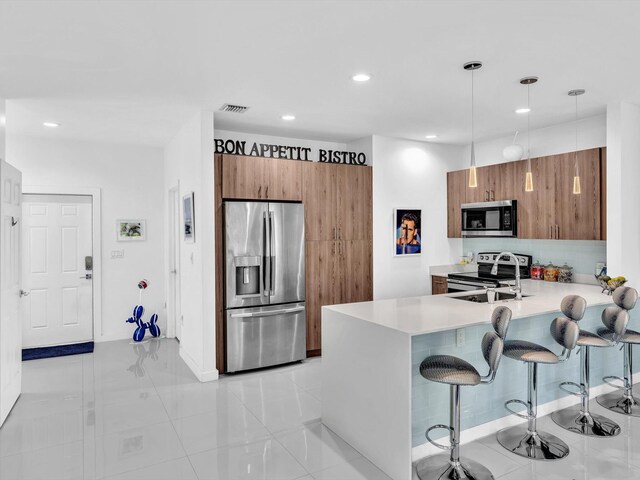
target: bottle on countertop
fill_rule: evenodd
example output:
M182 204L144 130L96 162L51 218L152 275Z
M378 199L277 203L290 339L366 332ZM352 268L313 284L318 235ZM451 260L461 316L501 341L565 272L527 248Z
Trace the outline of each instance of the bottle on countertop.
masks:
M537 259L534 264L531 267L530 271L531 279L538 280L543 280L544 278L544 268Z
M572 267L566 263L561 267L559 268L558 281L560 283L572 283L573 279L573 276Z
M550 282L557 282L558 280L559 270L557 266L555 266L552 262L548 262L550 263L544 267L544 280Z

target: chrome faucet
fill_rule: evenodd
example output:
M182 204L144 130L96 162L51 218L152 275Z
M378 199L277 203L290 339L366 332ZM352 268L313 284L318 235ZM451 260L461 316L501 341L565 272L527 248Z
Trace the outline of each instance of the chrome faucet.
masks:
M503 256L509 256L514 261L516 266L515 273L515 286L511 287L510 291L516 294L515 300L522 300L522 291L520 278L520 274L519 263L517 257L513 253L509 252L502 252L497 256L495 261L491 270L491 275L496 275L498 268L498 263Z

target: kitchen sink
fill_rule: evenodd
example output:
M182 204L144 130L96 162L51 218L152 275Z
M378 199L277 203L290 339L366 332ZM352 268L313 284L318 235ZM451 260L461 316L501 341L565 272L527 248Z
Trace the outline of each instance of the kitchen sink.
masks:
M472 302L477 303L488 303L487 292L451 297L450 298ZM515 299L516 295L515 293L507 292L495 292L495 302L510 300ZM523 298L531 295L522 295Z

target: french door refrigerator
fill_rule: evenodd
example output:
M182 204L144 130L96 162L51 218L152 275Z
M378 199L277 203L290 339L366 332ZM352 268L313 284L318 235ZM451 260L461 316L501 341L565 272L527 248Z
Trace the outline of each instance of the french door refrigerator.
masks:
M226 283L225 288L226 354L227 372L235 372L297 361L306 357L305 269L304 216L303 204L298 203L226 201L224 205Z

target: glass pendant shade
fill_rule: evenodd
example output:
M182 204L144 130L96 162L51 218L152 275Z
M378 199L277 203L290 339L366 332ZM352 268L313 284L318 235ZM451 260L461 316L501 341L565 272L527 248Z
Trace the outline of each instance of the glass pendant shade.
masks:
M581 194L580 176L574 176L573 183L573 194Z
M526 172L525 183L525 191L527 192L531 192L534 190L533 187L533 179L531 170Z
M471 166L469 169L469 187L472 188L476 188L477 186L477 177L476 166Z
M473 141L471 147L470 161L469 176L469 188L477 188L477 175L475 157L475 149Z

